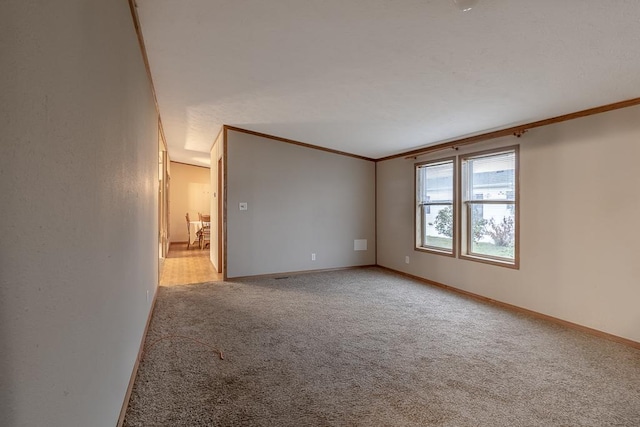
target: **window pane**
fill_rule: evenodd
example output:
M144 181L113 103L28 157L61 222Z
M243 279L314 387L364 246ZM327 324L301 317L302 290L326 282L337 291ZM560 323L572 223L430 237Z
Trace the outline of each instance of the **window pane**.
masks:
M514 251L515 239L515 204L491 204L469 203L471 219L471 253L478 255L483 255L508 259L513 260L515 255Z
M453 199L453 160L445 163L421 166L419 170L420 172L421 191L419 196L421 202L439 203L446 202L452 203Z
M423 241L422 246L427 246L442 249L452 250L453 246L453 208L449 205L431 205L429 210L424 209L423 226Z
M422 248L431 249L452 254L454 247L454 226L453 222L454 216L454 159L448 159L424 164L416 165L416 209L416 248Z
M467 161L468 183L468 188L471 192L467 194L467 200L506 200L515 201L515 153L511 152L470 159Z

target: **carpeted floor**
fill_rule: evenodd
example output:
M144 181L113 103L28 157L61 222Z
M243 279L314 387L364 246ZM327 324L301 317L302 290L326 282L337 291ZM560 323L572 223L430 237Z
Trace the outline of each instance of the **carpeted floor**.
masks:
M369 268L230 283L216 283L160 288L143 356L125 420L125 426L592 426L640 426L640 351L530 317L485 304L375 268ZM223 361L209 345L223 351ZM155 342L171 334L172 338Z

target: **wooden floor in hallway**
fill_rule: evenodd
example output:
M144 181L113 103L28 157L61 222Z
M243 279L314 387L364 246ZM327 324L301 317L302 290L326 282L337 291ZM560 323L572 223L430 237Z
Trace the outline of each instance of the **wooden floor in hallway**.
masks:
M208 282L222 280L222 273L217 273L210 261L210 253L209 248L202 250L195 246L191 246L188 250L185 243L174 243L170 247L167 257L164 261L160 278L160 286L170 286Z

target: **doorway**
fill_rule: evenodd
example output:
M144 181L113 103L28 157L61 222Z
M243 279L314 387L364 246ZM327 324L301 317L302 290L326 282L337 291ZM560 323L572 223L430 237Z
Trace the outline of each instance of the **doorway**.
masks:
M216 236L218 253L217 260L217 272L222 274L223 244L222 246L223 210L223 198L222 173L222 169L223 165L222 158L219 158L217 165L217 231Z

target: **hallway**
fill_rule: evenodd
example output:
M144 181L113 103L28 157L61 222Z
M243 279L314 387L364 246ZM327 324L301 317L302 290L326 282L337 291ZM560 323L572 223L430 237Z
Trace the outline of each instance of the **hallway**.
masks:
M217 273L214 268L209 259L210 253L209 249L201 250L192 246L190 249L186 250L186 243L176 243L171 245L167 257L164 261L161 273L160 286L170 286L208 282L222 280L222 273Z

